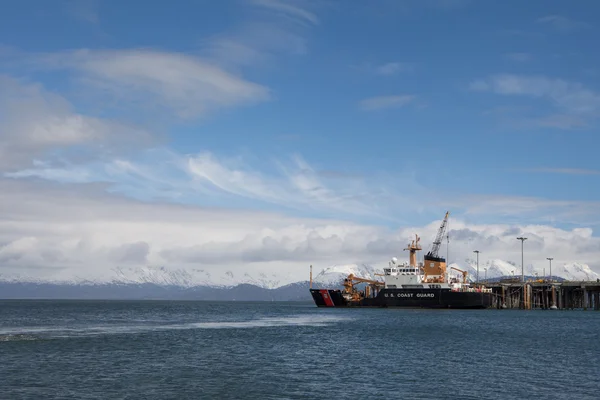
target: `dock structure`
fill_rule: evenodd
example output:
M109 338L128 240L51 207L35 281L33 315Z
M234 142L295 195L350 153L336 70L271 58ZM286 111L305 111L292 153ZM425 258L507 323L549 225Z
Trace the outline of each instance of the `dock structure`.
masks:
M592 281L566 281L560 282L545 280L523 282L519 281L481 282L486 288L491 288L494 295L494 308L503 309L574 309L593 310L600 311L600 280ZM478 287L477 283L472 286Z

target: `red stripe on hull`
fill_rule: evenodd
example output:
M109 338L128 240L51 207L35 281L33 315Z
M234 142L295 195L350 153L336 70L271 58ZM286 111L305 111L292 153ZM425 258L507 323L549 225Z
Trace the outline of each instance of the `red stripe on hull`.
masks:
M323 289L325 290L320 290L321 295L323 299L325 302L326 306L330 307L334 307L334 304L327 290Z

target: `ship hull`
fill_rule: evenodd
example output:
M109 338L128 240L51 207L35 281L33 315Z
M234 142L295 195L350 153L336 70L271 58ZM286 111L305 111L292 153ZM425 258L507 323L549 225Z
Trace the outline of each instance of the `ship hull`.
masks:
M493 301L493 294L486 292L466 292L452 291L449 289L397 289L387 288L381 290L376 297L370 298L364 298L359 301L349 301L344 298L341 290L329 289L310 289L311 294L315 303L319 307L382 307L405 308L432 308L455 309L483 309L492 307Z

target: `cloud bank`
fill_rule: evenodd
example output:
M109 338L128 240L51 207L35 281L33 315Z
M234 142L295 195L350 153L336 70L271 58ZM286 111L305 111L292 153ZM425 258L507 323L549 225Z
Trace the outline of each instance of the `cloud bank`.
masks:
M440 220L424 226L406 226L393 229L344 221L309 218L294 218L279 213L188 206L163 203L147 203L107 194L101 184L85 184L74 191L72 186L58 186L36 182L0 181L0 274L69 279L73 277L101 278L116 266L166 266L172 268L201 268L218 274L226 270L288 274L300 280L305 279L308 265L312 264L318 269L334 264L364 262L382 266L394 255L406 260L407 256L402 250L416 232L420 235L425 249L431 244ZM592 229L581 228L566 230L539 225L472 225L451 217L449 228L450 238L450 261L462 263L473 257L472 250L480 250L480 262L490 259L502 259L520 264L520 242L515 238L523 234L529 238L525 246L526 265L533 264L541 269L547 264L546 257L555 257L554 265L576 261L586 263L598 271L600 255L600 238L592 236ZM441 252L446 253L445 242Z

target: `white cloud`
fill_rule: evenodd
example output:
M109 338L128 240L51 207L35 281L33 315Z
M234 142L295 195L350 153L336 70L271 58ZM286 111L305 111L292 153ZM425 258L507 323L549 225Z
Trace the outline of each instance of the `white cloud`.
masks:
M546 98L553 101L558 106L574 113L583 113L596 112L600 107L600 95L586 88L582 84L556 79L551 79L539 76L522 76L506 74L496 75L486 80L479 80L475 81L471 84L471 88L475 90L487 90L504 95L524 95L533 97Z
M249 208L256 207L284 210L296 214L344 218L401 224L411 220L435 217L450 206L456 216L476 217L487 222L503 221L533 223L552 221L579 226L593 226L600 223L596 220L600 202L568 199L548 199L537 197L485 195L455 191L442 194L434 187L423 186L414 172L407 170L392 176L380 172L362 176L341 171L323 171L311 165L299 156L262 161L261 169L247 159L238 157L228 158L208 152L190 155L185 155L163 150L154 149L138 154L136 162L118 158L105 164L95 163L87 165L40 165L5 175L16 179L35 177L62 182L87 182L106 183L111 191L146 200L167 200L189 204L215 204Z
M358 241L368 237L374 228L336 221L321 221L307 218L297 219L271 213L198 208L194 207L136 202L108 195L96 186L60 187L19 182L0 181L0 262L3 268L77 268L82 273L100 273L100 269L116 266L115 253L120 254L121 263L128 263L123 257L130 249L136 257L124 257L135 263L145 259L151 264L186 265L201 265L212 267L239 265L238 272L247 267L239 262L259 261L265 266L271 262L280 261L297 265L311 259L327 258L329 252L350 251L349 260L362 251ZM335 244L336 251L327 246ZM128 250L123 246L135 246Z
M532 172L553 173L561 174L578 175L600 175L600 170L581 169L577 168L534 168L527 170Z
M360 107L364 110L368 111L392 108L398 108L403 107L413 102L417 98L412 95L391 95L389 96L381 96L373 97L365 99L360 102Z
M300 22L307 23L315 25L319 23L319 19L315 14L305 9L298 6L299 2L288 1L284 0L251 0L251 3L271 10L282 16L293 19Z
M401 251L415 233L420 234L425 250L429 246L439 225L439 220L425 226L406 226L398 230L334 220L289 217L282 214L138 202L107 194L97 185L58 186L0 180L0 273L63 279L75 276L93 278L106 276L112 268L119 266L163 265L172 268L202 268L218 274L229 269L237 274L257 271L290 275L296 279L305 279L309 263L318 269L337 263L367 262L381 266L394 255L404 259L408 256ZM564 230L542 225L472 225L451 217L449 228L451 237L450 260L461 262L472 256L472 249L481 250L480 262L495 258L511 261L520 261L520 245L515 238L522 234L529 238L525 246L526 262L545 267L545 257L554 256L557 267L560 263L576 261L588 263L598 272L600 255L600 238L592 236L591 229Z
M95 24L99 24L99 18L98 5L97 0L69 0L64 3L65 10L74 18L78 20L86 23Z
M172 200L211 203L217 199L228 200L234 203L260 202L297 212L322 213L349 216L368 216L386 220L399 219L398 213L390 214L386 211L389 196L377 182L376 176L372 176L368 184L362 176L350 175L335 171L324 172L315 169L299 156L273 161L265 174L240 158L226 158L207 152L191 155L183 155L164 150L153 149L142 154L135 163L124 159L116 159L104 164L75 165L65 164L61 166L40 164L33 168L29 168L5 174L8 178L20 179L33 177L65 183L80 183L103 182L111 183L111 190L144 199L168 198ZM414 195L420 192L420 187L408 176L402 180L403 187L412 189ZM411 198L394 199L394 204L412 208Z
M549 15L537 19L538 23L548 24L552 26L555 30L566 33L583 29L587 29L591 28L591 25L585 22L573 20L566 17L561 16L557 15Z
M151 142L151 136L142 129L113 121L100 119L75 112L69 102L60 96L45 90L41 85L23 82L0 75L0 171L30 165L32 158L53 150L77 147L81 150L87 146L95 146L94 153L104 153L133 144L140 146Z
M532 55L528 53L518 52L514 53L509 53L505 54L505 57L513 61L520 62L526 62L531 60L532 59Z
M600 207L600 202L596 201L569 200L563 199L548 199L536 197L496 195L480 195L475 194L467 196L459 196L447 199L446 203L463 211L466 216L476 216L480 218L488 218L492 216L515 222L513 223L528 221L532 223L539 223L543 221L555 221L561 223L589 226L600 224L597 215L597 211Z
M370 185L359 177L323 175L298 156L292 157L291 162L276 161L271 174L266 175L240 160L217 159L211 152L188 157L188 171L193 179L199 184L210 185L204 189L216 188L229 194L301 210L342 213L343 215L368 216L386 219L398 218L386 215L385 201L376 201L386 197L376 182L374 176ZM416 193L420 190L413 180L404 180L405 186L414 188ZM397 204L401 203L408 206L407 199L397 199Z
M384 75L388 76L403 72L410 71L413 69L413 65L409 63L399 62L390 62L378 66L375 68L375 72L380 75Z
M308 10L308 2L297 2L278 0L253 0L247 3L251 5L243 21L228 31L213 36L203 41L202 45L206 54L214 63L230 70L238 70L242 67L257 66L264 66L274 61L278 57L284 55L304 55L308 53L307 35L312 27L319 23L318 15ZM323 7L323 2L318 4Z
M136 103L172 113L181 118L191 118L200 117L221 109L268 100L270 96L268 88L248 81L200 58L188 54L142 49L110 50L91 50L82 50L52 54L35 58L38 67L66 69L75 73L81 83L87 84L88 89L98 89L100 93L109 93L112 99L119 101L119 106L128 107Z
M543 126L572 127L584 125L584 118L595 118L600 116L600 94L576 82L571 82L559 79L552 79L541 76L525 76L506 74L499 74L486 79L481 79L471 82L470 89L476 91L490 91L502 95L525 96L548 100L563 113L568 115L554 115L538 119L538 124Z

